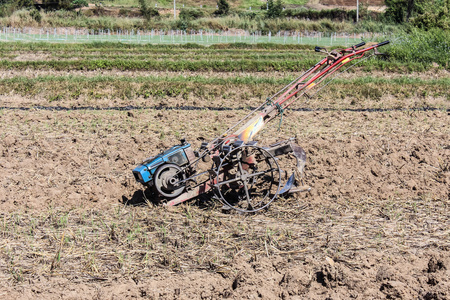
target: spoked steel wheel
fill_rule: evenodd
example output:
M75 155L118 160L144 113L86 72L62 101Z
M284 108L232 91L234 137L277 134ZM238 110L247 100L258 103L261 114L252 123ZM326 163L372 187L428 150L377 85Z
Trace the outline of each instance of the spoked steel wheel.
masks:
M225 205L242 212L254 212L266 208L277 196L281 183L281 172L278 164L275 158L267 151L260 147L249 145L245 145L234 149L223 157L217 170L217 175L215 179L215 190L219 198Z

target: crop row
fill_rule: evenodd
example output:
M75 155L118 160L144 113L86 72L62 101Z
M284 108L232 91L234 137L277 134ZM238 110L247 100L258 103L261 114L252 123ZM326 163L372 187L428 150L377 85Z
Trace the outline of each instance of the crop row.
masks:
M219 60L194 60L189 59L173 61L171 60L156 60L148 61L129 59L123 59L111 60L105 59L83 60L74 60L60 61L56 60L42 61L16 61L0 60L0 69L13 69L24 70L24 69L65 71L74 70L116 70L179 71L203 71L226 72L238 71L255 72L284 71L293 71L298 72L309 68L314 65L317 61L312 59L294 60L279 60L281 61L247 59L237 60L233 60L218 56ZM396 62L390 62L378 60L370 60L364 64L368 70L380 70L396 72L401 71L421 71L426 69L421 63L411 63L407 64Z
M55 60L106 60L144 60L148 61L153 60L166 60L171 61L183 60L187 57L190 57L190 60L206 60L213 61L236 60L270 60L274 61L287 60L297 60L308 59L312 58L309 54L301 53L257 53L235 53L224 55L219 54L221 53L210 53L200 54L190 53L178 54L156 53L141 54L119 53L105 53L85 54L65 53L61 54L55 53L48 54L44 53L45 57L42 61ZM3 60L15 60L21 57L22 53L10 53L2 55Z
M251 85L256 84L285 85L295 79L293 76L284 76L283 78L265 77L249 75L245 76L237 76L224 78L212 76L185 76L181 75L171 76L159 76L155 75L131 77L123 76L106 76L100 75L92 77L78 76L74 75L62 76L45 75L33 78L21 76L3 79L0 79L0 86L12 86L17 85L17 87L35 85L41 83L52 83L101 84L118 82L141 83L193 83L198 84L231 85ZM433 79L423 79L418 77L404 76L394 78L390 78L367 76L360 76L353 78L337 78L333 80L333 85L345 85L378 84L386 84L390 86L401 85L428 86L441 86L447 89L450 85L450 78L444 77Z
M62 77L46 76L31 79L23 77L17 77L0 80L0 95L10 95L15 94L25 97L38 97L46 99L47 103L55 101L77 99L81 98L94 100L93 105L97 99L124 99L131 105L136 98L146 98L153 99L157 102L161 99L165 99L170 102L172 98L180 97L185 100L194 99L209 99L212 105L225 105L229 107L237 107L255 104L252 99L258 98L262 101L288 83L291 78L280 79L251 77L211 78L201 76L189 77L178 76L172 77L161 77L155 76L131 78L127 77L111 77L111 76L87 78L79 76L70 76ZM397 99L414 98L423 99L428 96L449 98L448 90L450 86L450 80L446 78L427 80L405 77L389 79L369 77L349 79L338 79L332 82L319 94L322 100L327 99L340 99L351 98L377 101L389 94Z
M303 67L309 67L323 57L323 53L315 53L311 45L247 44L243 43L229 44L216 44L208 47L196 44L172 45L146 45L96 42L89 44L13 43L6 43L0 44L0 68L22 69L28 66L33 69L80 70L112 69L127 70L163 70L176 71L180 70L203 71L287 71L291 70L297 71ZM388 54L387 62L374 60L364 64L371 69L394 71L423 71L438 66L442 68L448 68L448 46L444 43L434 43L435 47L429 46L426 51L417 51L411 56L411 44L402 44L402 40L396 40L390 45L383 47L382 51ZM36 62L19 62L17 57L30 52L45 55L44 61Z
M196 61L188 60L168 61L170 60L158 61L146 61L130 59L121 59L115 60L99 59L79 61L81 60L59 61L55 60L45 61L0 61L0 68L5 69L38 69L43 70L47 69L60 70L110 70L114 69L121 70L145 70L190 71L214 71L218 72L241 71L295 71L304 69L316 63L312 60L292 61L252 60L226 60L216 61L200 60Z
M89 52L95 51L102 52L133 52L142 53L153 52L176 53L187 51L211 52L232 51L240 52L241 51L271 51L306 50L311 50L315 47L310 45L286 44L279 44L265 43L253 44L239 43L215 44L208 46L197 44L172 44L168 45L162 44L134 44L106 42L78 43L79 44L63 43L47 43L43 42L37 43L28 43L10 42L0 44L0 52L21 51L50 51Z
M151 51L142 51L142 49L125 49L116 48L112 49L94 49L68 50L51 50L51 49L19 50L21 49L0 51L0 58L10 57L14 58L14 56L26 53L41 54L45 54L52 57L67 58L73 57L90 59L98 57L119 58L154 57L178 57L183 56L214 57L217 59L218 56L229 57L243 57L256 58L259 56L271 58L308 57L322 57L322 54L318 54L311 50L279 50L275 51L260 49L228 49L224 50L202 49L176 49L176 51L167 51L164 49L151 49Z
M283 60L318 59L324 55L313 52L311 46L301 48L283 49L268 49L264 47L253 47L249 44L247 48L231 47L231 44L225 45L219 45L224 48L210 46L212 47L182 47L183 45L174 45L173 48L168 48L163 45L157 45L148 47L141 45L130 45L130 47L122 47L124 44L116 44L106 43L109 47L103 47L103 44L98 44L98 47L89 47L89 44L76 44L71 48L66 48L67 44L63 44L64 47L56 47L60 44L22 44L12 43L10 48L0 45L0 57L4 60L14 60L18 56L29 53L45 55L44 60L100 60L104 59L113 60L182 60L188 57L192 60L240 60L244 59L251 60Z
M140 60L181 60L189 56L191 60L212 60L219 61L228 59L237 60L272 60L276 61L281 60L297 60L310 58L310 55L303 53L256 53L252 52L246 53L232 53L225 55L218 53L205 53L200 54L190 53L176 54L158 53L134 54L124 53L126 54L114 53L78 54L73 53L55 54L56 53L51 54L51 58L57 60L71 60L75 59L84 60L96 60L100 59L121 60L127 59ZM11 55L7 55L13 60L18 55Z

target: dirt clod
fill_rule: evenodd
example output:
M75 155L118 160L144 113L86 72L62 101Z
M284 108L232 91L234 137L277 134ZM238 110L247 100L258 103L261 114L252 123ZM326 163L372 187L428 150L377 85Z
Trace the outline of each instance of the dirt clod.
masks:
M443 260L439 259L434 256L432 257L431 257L428 263L428 267L427 272L429 273L433 273L443 269L446 269L446 267L444 264Z

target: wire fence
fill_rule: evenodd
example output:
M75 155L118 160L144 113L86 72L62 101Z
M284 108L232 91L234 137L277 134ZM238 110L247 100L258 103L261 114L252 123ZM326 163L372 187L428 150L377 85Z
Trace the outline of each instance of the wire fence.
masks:
M231 31L195 30L115 30L106 29L104 30L59 28L21 28L3 27L0 33L0 42L34 42L67 43L110 42L117 42L135 44L180 44L193 43L207 45L225 43L247 43L251 44L260 43L293 44L311 44L321 46L328 46L337 45L348 46L359 42L362 40L373 40L381 37L385 38L389 35L386 33L363 33L357 34L325 32L319 32L279 31L275 33L262 34L259 30L253 32L241 30Z

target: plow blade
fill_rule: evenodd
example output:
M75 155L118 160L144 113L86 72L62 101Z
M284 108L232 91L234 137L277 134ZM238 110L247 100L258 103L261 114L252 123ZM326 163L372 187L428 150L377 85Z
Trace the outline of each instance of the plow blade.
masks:
M288 180L282 189L276 193L279 195L289 192L294 185L295 181L295 174L292 174L289 178Z
M306 164L306 155L305 151L301 147L294 143L294 138L288 140L277 143L270 146L267 150L274 157L291 153L293 154L296 160L296 171L291 175L282 189L277 192L277 196L286 193L291 193L309 191L311 188L308 186L297 186L296 178L295 174L297 172L298 178L302 178L304 168Z
M270 146L266 149L270 154L274 156L274 157L291 153L295 156L297 164L296 164L298 173L299 172L298 176L302 176L304 167L306 163L306 154L304 150L299 146L293 142L294 138L287 140L274 144Z
M303 174L303 172L306 162L306 154L304 150L299 146L293 143L290 144L292 151L297 161L297 171L298 171L300 176L304 175Z

